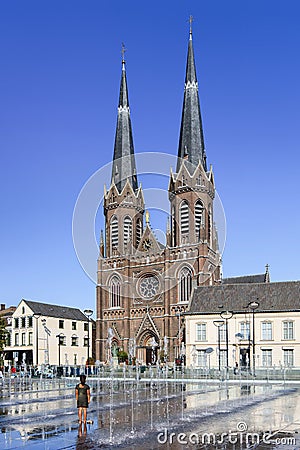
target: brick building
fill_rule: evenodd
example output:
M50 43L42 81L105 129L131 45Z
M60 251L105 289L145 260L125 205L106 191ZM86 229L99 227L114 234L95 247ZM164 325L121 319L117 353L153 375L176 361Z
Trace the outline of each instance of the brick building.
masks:
M186 340L182 313L186 311L192 291L198 286L217 284L220 279L220 258L217 235L214 224L214 206L215 187L213 171L207 168L193 47L192 32L190 28L183 105L176 171L170 175L169 188L170 217L166 232L166 245L159 242L152 231L149 214L146 210L142 188L138 185L129 104L125 62L123 58L117 123L113 159L111 184L104 196L105 233L101 235L100 250L98 262L97 295L96 358L102 361L109 359L119 349L123 349L143 363L152 363L163 356L171 361L181 355L182 343Z

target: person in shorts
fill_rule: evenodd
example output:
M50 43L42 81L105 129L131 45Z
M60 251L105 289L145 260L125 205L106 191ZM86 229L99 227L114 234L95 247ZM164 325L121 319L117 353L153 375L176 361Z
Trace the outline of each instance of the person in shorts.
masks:
M76 385L75 390L77 405L78 411L78 415L79 423L81 424L83 418L83 421L86 425L87 415L87 409L90 402L90 388L86 383L86 376L84 375L80 375L80 383Z

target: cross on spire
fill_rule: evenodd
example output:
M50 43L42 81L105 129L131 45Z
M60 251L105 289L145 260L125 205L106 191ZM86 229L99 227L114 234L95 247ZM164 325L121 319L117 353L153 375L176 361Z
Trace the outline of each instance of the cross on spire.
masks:
M192 24L194 20L193 16L191 14L189 18L190 28L190 35L192 35Z
M122 48L121 52L122 56L122 63L125 63L125 54L126 50L125 45L122 41Z

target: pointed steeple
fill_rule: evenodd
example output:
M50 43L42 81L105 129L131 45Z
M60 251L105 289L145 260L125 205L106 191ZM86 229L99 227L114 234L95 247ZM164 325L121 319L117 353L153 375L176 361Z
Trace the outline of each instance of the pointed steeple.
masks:
M134 155L134 149L132 133L128 95L125 61L124 57L125 49L123 44L122 49L122 70L119 99L117 125L116 130L114 149L112 173L112 183L114 182L119 192L121 192L125 185L127 180L128 179L134 191L138 190L138 186L136 172L136 167Z
M185 84L183 108L182 113L180 136L179 142L177 168L177 174L179 170L183 158L189 161L194 169L197 167L200 161L205 171L207 170L206 163L206 158L203 132L199 98L198 93L198 86L194 56L192 34L192 16L190 19L190 31L188 49Z
M104 239L103 234L103 230L101 230L100 237L100 243L99 248L100 252L100 256L104 257L105 252Z

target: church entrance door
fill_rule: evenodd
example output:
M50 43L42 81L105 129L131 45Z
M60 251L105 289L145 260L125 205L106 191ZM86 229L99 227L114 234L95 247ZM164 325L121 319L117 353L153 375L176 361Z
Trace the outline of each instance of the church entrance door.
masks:
M146 365L151 365L152 363L152 348L150 347L146 347Z
M146 364L149 365L155 365L158 359L158 351L159 345L156 340L154 336L152 336L148 338L145 343L146 351Z

